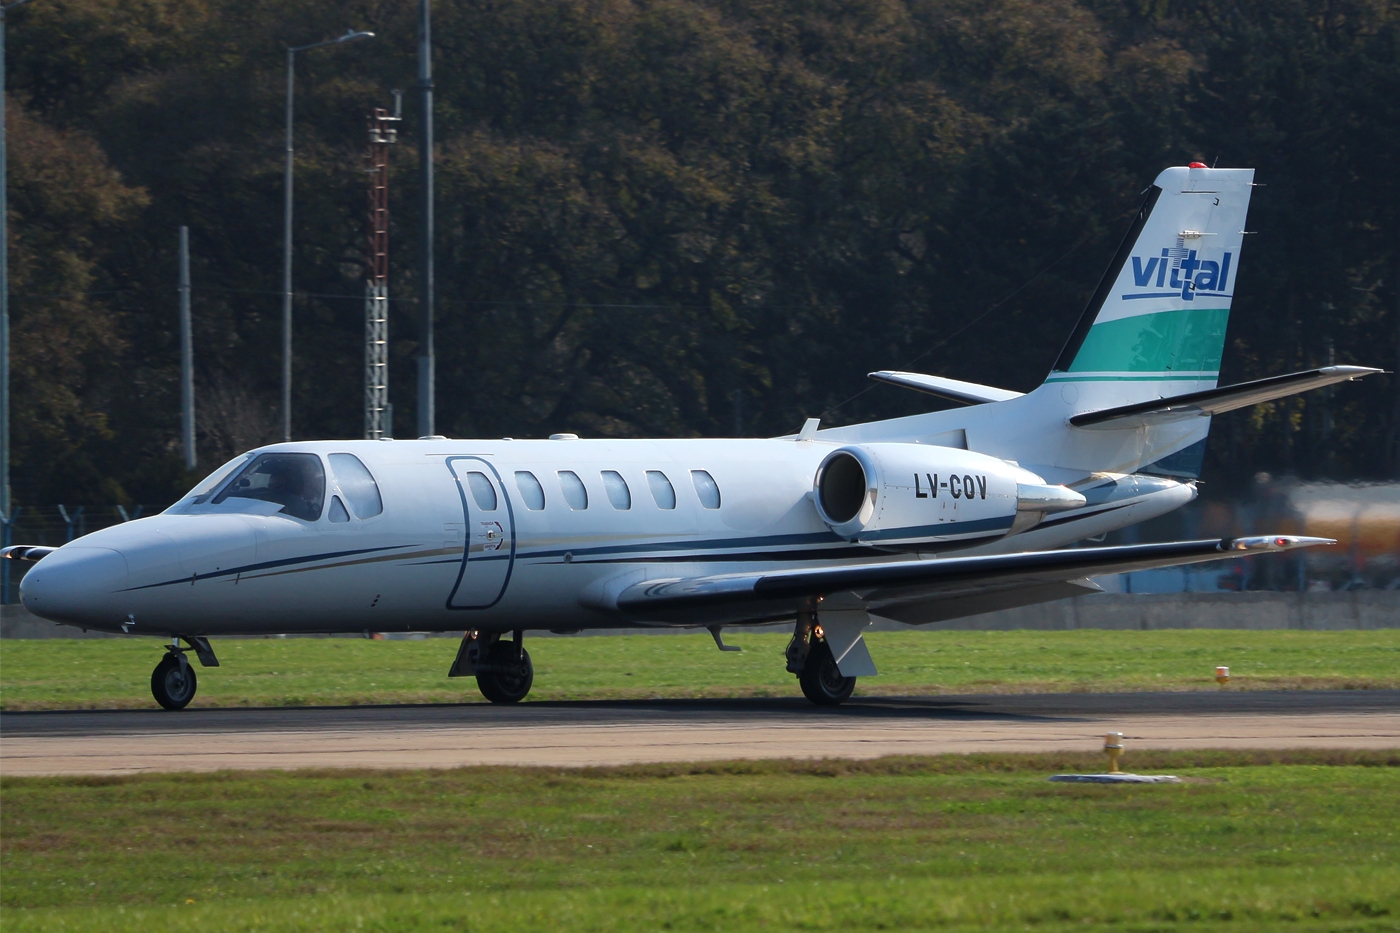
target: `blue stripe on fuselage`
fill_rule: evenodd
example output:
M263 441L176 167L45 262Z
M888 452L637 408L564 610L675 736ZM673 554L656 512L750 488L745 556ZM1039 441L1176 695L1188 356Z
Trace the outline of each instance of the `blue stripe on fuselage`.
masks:
M399 545L371 548L365 548L323 553L299 557L275 560L221 570L201 575L197 574L157 583L128 588L122 591L131 591L180 584L187 584L201 579L205 580L312 562L362 554L401 549L412 545Z

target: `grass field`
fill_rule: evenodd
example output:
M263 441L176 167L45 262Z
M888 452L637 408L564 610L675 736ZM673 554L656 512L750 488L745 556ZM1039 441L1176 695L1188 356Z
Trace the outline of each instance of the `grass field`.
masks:
M861 679L857 694L1218 689L1212 678L1215 665L1231 667L1231 689L1400 688L1400 630L1315 632L1297 631L1170 630L1166 631L925 631L868 634L867 638L881 676ZM194 706L313 705L482 701L473 680L445 677L457 649L454 640L374 641L359 639L234 639L215 642L222 667L198 670L200 683ZM537 672L531 699L799 696L795 679L784 671L785 634L730 632L725 639L745 649L739 653L719 653L707 634L527 639ZM0 641L0 709L153 708L148 678L163 649L155 639L72 640Z
M1400 753L1138 753L1133 766L1182 774L1188 783L1138 787L1049 784L1048 773L1099 768L1098 756L954 756L851 762L761 762L562 771L500 768L409 772L260 772L94 779L4 779L0 784L0 900L5 931L306 930L811 930L1032 929L1400 931Z

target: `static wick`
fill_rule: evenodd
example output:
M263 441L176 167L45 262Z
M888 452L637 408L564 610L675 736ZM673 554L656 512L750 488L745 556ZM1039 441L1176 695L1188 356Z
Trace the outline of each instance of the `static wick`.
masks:
M1121 732L1110 732L1105 735L1104 750L1110 760L1110 773L1115 774L1120 773L1119 760L1123 752L1123 746L1122 741L1124 737Z

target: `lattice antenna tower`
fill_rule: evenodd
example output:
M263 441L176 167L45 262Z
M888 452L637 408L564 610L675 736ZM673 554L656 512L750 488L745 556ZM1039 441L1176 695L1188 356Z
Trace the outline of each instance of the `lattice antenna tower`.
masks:
M368 221L369 225L365 317L365 437L370 440L392 435L392 410L388 398L388 147L397 142L397 123L401 121L401 93L394 90L395 110L392 116L384 108L376 108L368 121Z

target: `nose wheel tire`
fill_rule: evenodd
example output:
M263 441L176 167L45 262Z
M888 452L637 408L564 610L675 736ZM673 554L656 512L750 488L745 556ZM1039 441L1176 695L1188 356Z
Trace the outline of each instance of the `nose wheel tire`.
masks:
M486 699L495 704L512 704L523 700L530 690L533 682L533 668L529 653L522 647L517 649L515 642L498 641L491 647L487 660L488 670L480 670L476 675L479 690Z
M167 654L156 667L151 678L151 687L153 696L162 707L168 710L181 710L189 704L195 695L197 688L197 678L193 667L179 655Z
M800 685L805 698L819 706L837 706L850 697L856 684L857 677L846 677L841 674L828 644L823 640L812 645L799 678Z

